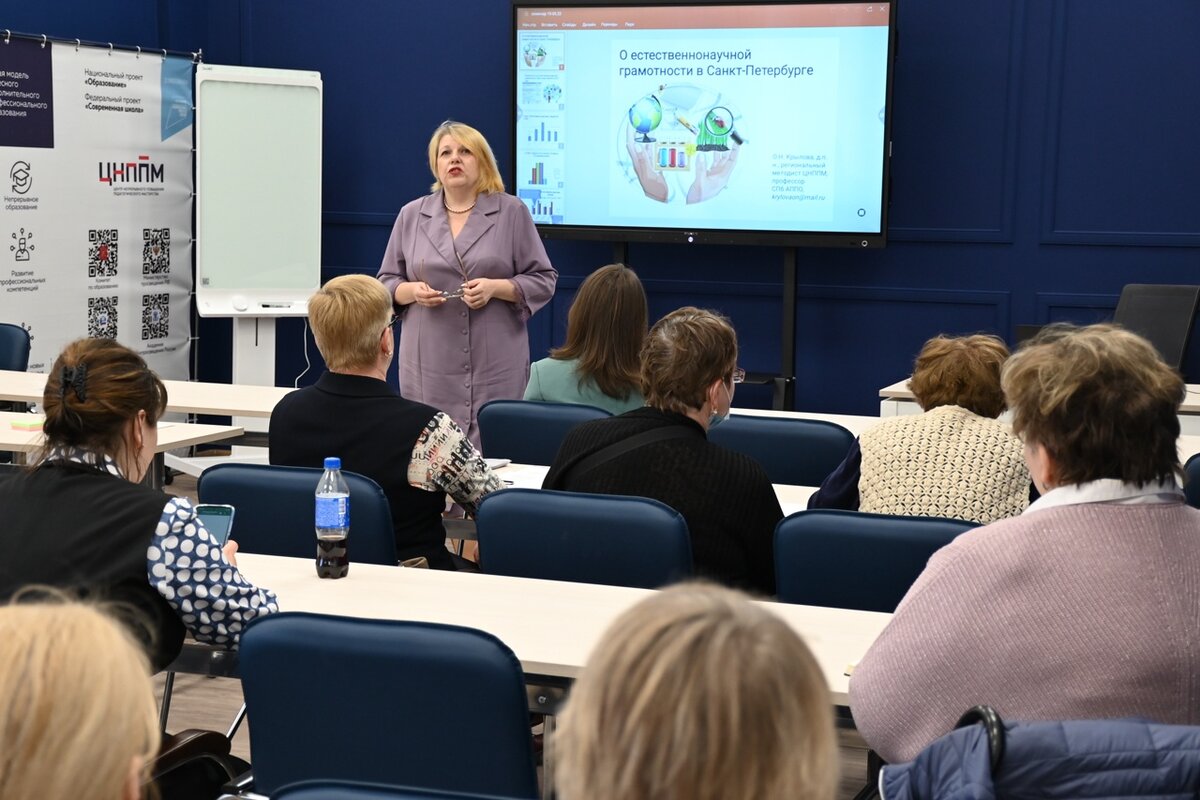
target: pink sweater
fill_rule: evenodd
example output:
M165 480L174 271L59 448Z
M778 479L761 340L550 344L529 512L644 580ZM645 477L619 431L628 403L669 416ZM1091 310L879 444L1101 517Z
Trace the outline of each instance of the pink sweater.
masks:
M867 744L892 763L910 760L927 744L950 730L959 716L975 704L992 704L1005 719L1107 718L1137 716L1164 723L1200 724L1200 511L1173 503L1130 505L1096 503L1043 509L969 531L935 554L896 611L895 616L853 672L849 692L854 719Z

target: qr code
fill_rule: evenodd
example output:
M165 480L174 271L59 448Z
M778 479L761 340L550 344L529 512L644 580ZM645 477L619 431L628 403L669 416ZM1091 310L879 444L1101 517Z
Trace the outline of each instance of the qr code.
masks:
M170 270L170 228L143 228L143 236L142 271L144 275L167 274Z
M118 311L118 297L113 295L108 297L88 297L88 337L117 339Z
M169 334L169 295L166 293L142 295L142 340L159 339L166 338Z
M89 278L116 276L118 265L118 229L90 229L89 234L89 249L88 274Z

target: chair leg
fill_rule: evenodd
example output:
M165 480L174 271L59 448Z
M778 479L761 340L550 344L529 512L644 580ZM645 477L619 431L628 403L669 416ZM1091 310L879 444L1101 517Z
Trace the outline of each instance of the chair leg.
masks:
M247 708L246 704L243 702L232 723L225 737L232 741L233 738L246 716Z
M160 733L165 733L170 709L170 705L175 675L174 671L167 671L165 675L164 687L159 716Z
M555 746L554 728L556 716L547 713L543 718L543 764L541 796L543 800L551 800L554 796Z

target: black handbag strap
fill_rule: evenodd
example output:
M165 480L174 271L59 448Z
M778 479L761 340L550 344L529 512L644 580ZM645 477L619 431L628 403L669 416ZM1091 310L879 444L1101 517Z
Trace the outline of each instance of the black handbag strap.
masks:
M640 433L605 447L577 462L562 473L558 482L560 486L567 486L569 478L577 478L618 457L641 447L658 442L692 435L691 431L684 427L673 425L656 428Z

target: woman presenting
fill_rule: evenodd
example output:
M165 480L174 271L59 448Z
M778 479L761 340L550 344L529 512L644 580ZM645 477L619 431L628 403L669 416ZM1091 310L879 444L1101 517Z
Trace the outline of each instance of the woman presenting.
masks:
M431 194L406 204L398 215L377 277L389 289L403 319L399 349L400 390L403 396L445 411L479 447L478 408L492 399L521 399L529 378L529 350L526 320L552 298L557 278L525 204L505 192L492 150L480 132L467 125L447 120L434 131L428 147L429 166L435 178Z

